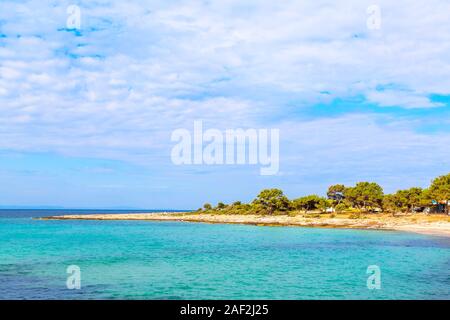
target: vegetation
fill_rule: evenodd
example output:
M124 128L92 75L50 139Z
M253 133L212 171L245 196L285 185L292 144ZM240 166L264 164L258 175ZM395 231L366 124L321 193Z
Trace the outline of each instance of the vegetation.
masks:
M346 187L342 184L336 184L338 185L333 185L328 188L327 195L328 199L330 199L333 203L334 206L340 205L341 203L344 199L344 195Z
M448 174L434 179L429 189L429 198L434 199L450 199L450 174Z
M429 211L436 210L441 203L440 209L448 207L445 201L450 200L450 172L449 174L435 178L428 189L416 187L397 191L391 194L384 194L382 187L374 182L358 182L355 186L347 187L342 184L336 184L329 187L327 191L327 197L323 197L313 194L289 200L280 189L263 189L252 202L248 204L236 201L229 205L219 202L215 208L206 202L197 212L221 214L256 214L265 215L286 214L293 216L302 212L316 215L320 213L332 212L332 216L342 213L349 213L351 218L357 219L365 212L389 212L393 214L398 213Z
M425 206L430 202L427 198L426 194L422 188L415 187L405 190L399 190L394 194L390 194L385 196L383 200L383 206L386 211L391 212L412 212L416 207Z
M345 199L350 202L352 206L357 208L363 210L381 209L383 200L383 189L376 183L362 182L358 182L355 187L346 188L344 192Z
M219 202L216 208L217 209L219 210L227 208L226 207L226 206L223 202Z
M280 189L266 189L262 190L255 200L253 202L254 205L261 208L261 210L265 211L269 214L272 214L277 211L287 211L290 207L290 201L283 193Z
M211 210L212 208L211 204L207 203L206 202L203 206L204 209L207 210Z
M301 197L293 200L292 202L292 206L293 208L298 210L309 211L318 209L324 211L326 210L327 206L329 203L327 199L319 196L317 195L308 195L310 196Z
M347 203L343 202L342 202L338 204L334 207L334 208L337 213L340 213L345 211L349 209L349 205Z

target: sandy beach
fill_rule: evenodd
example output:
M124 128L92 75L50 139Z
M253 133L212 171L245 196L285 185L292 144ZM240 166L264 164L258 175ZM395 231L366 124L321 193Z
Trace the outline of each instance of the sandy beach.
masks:
M309 217L305 215L290 216L286 215L263 216L259 215L237 215L185 213L181 212L175 213L147 213L125 214L103 214L81 215L66 215L45 217L39 219L48 220L131 220L154 221L178 221L204 223L245 224L267 226L288 226L311 227L339 228L381 230L393 230L426 234L440 236L450 237L450 217L439 215L407 215L395 216L376 214L362 216L356 219L349 218L348 215L336 215L334 218L324 214L319 216Z

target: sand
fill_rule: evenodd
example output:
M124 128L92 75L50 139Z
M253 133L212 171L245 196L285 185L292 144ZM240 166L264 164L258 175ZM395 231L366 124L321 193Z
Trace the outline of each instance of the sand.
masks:
M176 213L172 212L168 213L109 214L73 215L65 215L40 218L46 220L132 220L155 221L175 221L230 224L244 224L268 226L289 226L312 227L340 228L357 229L386 230L394 230L419 233L440 236L450 237L450 217L441 215L405 215L393 217L389 215L373 214L369 215L365 215L360 218L354 219L349 218L348 215L337 215L334 217L324 214L317 218L317 215L309 217L308 214L294 216L282 215L269 216L253 215L240 215L184 213L180 212Z

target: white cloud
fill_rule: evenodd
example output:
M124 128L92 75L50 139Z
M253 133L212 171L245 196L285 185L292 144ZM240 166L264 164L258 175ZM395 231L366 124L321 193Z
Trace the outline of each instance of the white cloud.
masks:
M0 4L0 34L7 36L0 39L0 148L27 151L49 151L113 157L124 159L158 156L167 149L171 130L192 125L193 119L205 119L209 127L238 127L279 126L272 116L274 112L286 119L293 110L274 102L278 98L295 97L296 107L362 95L370 102L383 106L396 106L404 108L425 108L442 106L428 98L432 94L450 95L450 18L450 4L446 1L431 0L425 4L412 4L407 1L378 1L382 11L381 31L369 31L366 26L368 1L282 1L245 1L229 0L211 2L195 1L143 1L136 3L117 1L80 1L82 24L81 37L64 30L69 2L52 4L35 1L20 3L4 1ZM346 145L365 150L367 142L349 136L342 140ZM391 146L395 142L388 133L392 128L385 127L374 130L387 135L384 143ZM293 150L316 140L291 142ZM358 127L359 118L346 118L350 127ZM389 90L377 91L378 86L390 86ZM399 143L415 133L408 131ZM299 121L294 129L305 125ZM433 135L428 142L438 141ZM346 126L334 129L344 131Z
M398 90L386 90L384 91L372 91L366 94L368 101L373 102L380 106L386 107L390 107L395 106L404 108L408 109L419 108L423 108L440 107L445 105L443 103L433 102L426 96L414 93L406 92Z
M388 192L400 188L404 188L416 185L427 187L432 177L446 173L450 165L448 145L450 145L450 134L444 133L430 135L414 132L414 121L398 120L389 116L379 116L371 114L354 114L334 118L322 119L299 122L288 121L280 124L280 133L282 144L281 171L287 171L287 175L293 178L283 177L284 181L296 186L301 186L305 192L310 192L308 188L322 192L332 183L341 183L352 184L358 181L376 181L385 187Z

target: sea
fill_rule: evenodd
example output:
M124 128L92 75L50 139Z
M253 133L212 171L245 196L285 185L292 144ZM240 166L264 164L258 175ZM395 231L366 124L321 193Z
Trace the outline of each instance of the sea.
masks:
M0 299L156 299L160 300L179 299L444 299L450 299L450 238L392 231L387 231L215 224L181 222L40 220L36 218L53 215L144 212L158 211L106 210L0 210Z

